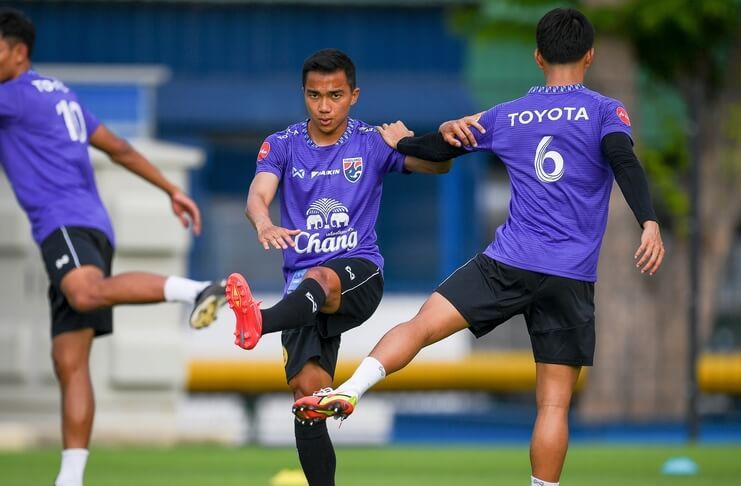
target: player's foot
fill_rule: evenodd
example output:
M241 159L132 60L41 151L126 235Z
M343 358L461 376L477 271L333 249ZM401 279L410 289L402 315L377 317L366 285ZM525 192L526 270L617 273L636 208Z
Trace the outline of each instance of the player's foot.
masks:
M262 316L259 307L260 301L255 301L250 290L249 286L243 276L238 273L233 273L227 278L225 292L227 302L232 309L236 317L235 344L246 350L254 348L257 344L262 334Z
M213 282L203 289L196 298L194 307L191 313L189 321L191 327L195 329L201 329L207 327L213 323L217 316L218 311L226 302L224 292L225 290L226 280L222 280L217 282Z
M335 392L332 388L324 388L310 396L304 397L297 400L294 404L292 410L294 414L299 422L312 424L321 421L325 420L330 417L343 420L353 413L358 400L356 395Z

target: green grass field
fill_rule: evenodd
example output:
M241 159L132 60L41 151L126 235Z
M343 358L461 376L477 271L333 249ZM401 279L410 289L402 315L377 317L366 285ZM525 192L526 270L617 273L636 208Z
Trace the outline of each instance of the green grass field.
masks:
M134 485L139 486L217 486L245 485L268 486L272 477L282 469L299 467L294 449L195 447L179 447L173 449L115 448L95 448L91 455L86 475L86 484L92 486ZM501 447L452 448L428 447L338 448L337 485L367 486L374 485L426 486L529 485L529 468L527 446ZM571 448L562 480L563 486L580 486L741 485L741 446L664 447L648 446L619 447L578 445ZM4 486L51 485L57 470L59 450L44 449L14 453L0 453L0 484ZM672 456L688 456L699 464L700 474L690 477L669 477L660 475L660 468L664 461Z

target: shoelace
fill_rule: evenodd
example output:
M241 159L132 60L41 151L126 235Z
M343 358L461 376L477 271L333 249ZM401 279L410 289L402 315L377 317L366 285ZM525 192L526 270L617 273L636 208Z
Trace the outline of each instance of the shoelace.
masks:
M313 393L313 396L320 397L324 397L330 395L335 391L332 387L327 387ZM347 417L348 416L339 416L335 415L331 417L340 422L338 428L339 428Z
M320 390L313 393L313 396L319 397L323 397L333 393L334 389L330 387L326 387L321 389Z

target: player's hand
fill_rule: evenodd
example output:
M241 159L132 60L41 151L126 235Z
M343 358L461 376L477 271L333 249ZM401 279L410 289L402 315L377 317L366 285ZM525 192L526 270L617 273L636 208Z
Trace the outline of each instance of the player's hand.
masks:
M267 223L256 227L259 241L265 250L269 250L271 246L275 248L284 250L296 245L292 237L300 233L299 229L290 230L279 226L276 226L271 223Z
M382 125L377 127L378 132L379 132L384 140L391 148L396 149L398 143L402 138L414 136L414 132L408 129L402 121L397 121L390 124L385 123Z
M174 190L170 196L173 213L177 216L184 228L188 228L190 226L194 235L198 236L201 231L201 218L200 211L196 203L188 196L180 190Z
M665 254L665 250L662 240L658 223L654 221L646 221L643 225L643 232L641 236L641 243L634 256L636 263L636 267L640 269L641 273L647 273L650 275L654 275L661 265Z
M479 114L467 116L457 120L447 121L440 125L439 130L446 142L455 147L461 147L461 145L477 147L477 141L474 134L469 127L474 126L482 135L487 131L479 122L482 113L477 113Z

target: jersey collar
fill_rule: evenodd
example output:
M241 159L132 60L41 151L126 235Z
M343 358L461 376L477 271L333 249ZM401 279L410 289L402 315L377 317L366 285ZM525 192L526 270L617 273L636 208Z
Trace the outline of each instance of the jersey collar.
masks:
M334 145L337 146L342 145L347 142L358 124L357 120L348 117L348 123L345 131ZM308 146L312 148L321 148L321 146L317 145L313 140L309 134L308 129L308 124L309 120L305 120L301 125L301 130L305 140Z
M580 83L577 84L561 86L534 86L529 89L528 94L532 94L536 93L541 94L555 94L572 92L580 90L585 89L584 85Z

